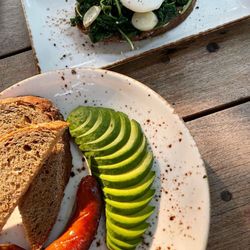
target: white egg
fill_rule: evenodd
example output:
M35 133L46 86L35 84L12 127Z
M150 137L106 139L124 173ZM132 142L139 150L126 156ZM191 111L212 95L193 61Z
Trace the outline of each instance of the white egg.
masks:
M158 9L159 9L162 4L165 1L163 0L121 0L122 5L131 10L135 12L141 12L139 13L152 11Z
M133 26L137 29L141 31L149 31L153 29L157 24L158 23L158 19L154 12L150 11L151 12L141 13L134 13L131 21Z

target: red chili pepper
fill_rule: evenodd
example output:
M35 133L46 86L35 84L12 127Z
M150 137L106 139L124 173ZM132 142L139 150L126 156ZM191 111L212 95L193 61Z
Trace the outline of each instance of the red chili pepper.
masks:
M59 238L46 248L46 250L88 250L93 240L97 230L101 214L102 206L102 196L96 180L93 176L87 176L81 180L77 193L76 200L76 209L68 228Z
M12 244L0 244L0 250L24 250L24 249L16 245Z

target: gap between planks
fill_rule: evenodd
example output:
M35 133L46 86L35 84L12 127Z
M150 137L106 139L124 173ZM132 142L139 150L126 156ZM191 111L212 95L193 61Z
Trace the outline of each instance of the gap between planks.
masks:
M228 109L229 109L236 106L246 103L250 101L250 96L247 97L239 99L231 102L220 105L207 109L201 111L193 114L187 115L189 116L184 116L182 117L185 123L186 122L192 121L209 115Z
M8 53L3 55L0 55L0 60L3 59L13 56L17 55L21 53L27 52L32 50L32 49L31 47L27 47L22 49L21 49L11 52Z

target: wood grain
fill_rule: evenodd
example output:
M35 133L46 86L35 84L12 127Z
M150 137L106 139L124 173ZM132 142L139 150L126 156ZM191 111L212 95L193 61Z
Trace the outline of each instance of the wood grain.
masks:
M35 65L35 61L31 50L30 51L21 53L17 55L0 60L0 92L6 88L12 85L17 82L25 79L38 73L37 69Z
M208 249L215 250L220 250L231 249L244 250L249 249L250 245L250 102L241 105L186 123L196 141L199 149L206 164L210 186L211 198L211 225ZM221 192L226 190L232 194L232 200L226 202L221 199Z
M24 17L21 6L21 0L0 0L0 57L7 56L5 55L11 54L24 49L30 47L30 42L28 33Z
M112 70L128 75L144 83L159 93L171 103L175 106L176 111L183 116L187 116L218 105L236 100L250 95L250 53L246 53L250 50L250 19L248 19L239 25L212 33L203 37L198 38L194 41L181 44L142 58L126 64L112 68ZM216 42L220 48L214 53L209 53L205 47L212 42Z
M146 84L164 97L174 106L177 113L183 117L193 114L246 97L250 95L250 53L246 53L250 50L250 19L241 23L241 29L236 26L207 35L192 42L177 46L177 48L170 48L143 59L138 60L113 68L113 70L129 75ZM37 73L35 69L33 56L31 52L26 52L0 61L0 72L0 82L1 90L25 78ZM216 53L210 53L206 50L206 45L210 42L217 42L220 48ZM13 72L19 72L14 75Z

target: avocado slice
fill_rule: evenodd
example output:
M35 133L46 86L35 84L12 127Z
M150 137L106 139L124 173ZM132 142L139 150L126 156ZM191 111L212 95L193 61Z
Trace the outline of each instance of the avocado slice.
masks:
M82 151L89 151L102 148L112 142L118 135L120 131L121 127L121 121L120 112L111 112L111 120L108 129L98 138L97 139L90 142L85 142L81 143L81 147L80 145Z
M86 132L78 136L77 136L75 140L77 144L80 144L89 142L93 141L97 139L105 133L108 128L110 124L111 118L111 114L110 110L106 109L100 109L99 114L95 123L92 128L91 128Z
M133 186L125 188L112 188L104 186L103 189L104 195L108 198L112 200L121 201L130 201L142 196L143 195L149 190L153 182L155 177L155 173L154 171L150 171L146 176L146 177L139 181L139 183Z
M142 239L140 238L135 239L128 241L129 240L123 241L122 241L114 237L107 232L107 238L106 236L107 245L110 246L110 249L115 250L117 249L122 250L130 250L135 249L137 245L141 242Z
M115 139L114 141L104 147L94 150L85 153L85 155L88 157L99 156L103 156L111 154L115 152L124 146L128 140L130 136L131 130L131 124L126 114L120 113L121 122L121 126L120 131L118 135ZM82 148L80 145L80 149L82 150Z
M70 132L77 128L84 123L89 116L90 114L90 108L88 107L79 106L71 112L67 118L67 122L71 123L70 124L69 126Z
M154 196L155 190L151 189L155 176L155 172L151 170L153 163L153 154L147 150L147 140L143 133L139 124L134 120L130 120L126 114L106 108L88 107L79 107L69 115L68 120L70 123L70 133L74 137L76 142L84 153L93 174L97 176L102 185L102 189L105 197L106 209L107 244L110 249L117 250L135 249L141 240L142 235L148 227L146 221L153 212L155 208L148 205ZM76 121L74 125L74 118Z
M106 239L106 244L108 248L108 249L115 250L123 250L123 249L117 246L112 242L111 242L109 238Z
M154 195L155 191L156 190L151 189L147 191L143 196L131 201L126 202L111 200L107 198L105 200L107 209L112 212L121 214L126 215L128 215L133 214L141 210L150 202Z
M138 165L141 161L147 152L147 145L146 138L144 135L143 137L140 145L138 145L138 148L135 153L128 157L128 158L117 163L106 165L97 165L98 173L101 174L111 175L122 174L129 171L134 168L138 166Z
M83 134L93 127L97 120L100 113L100 110L98 109L90 108L89 106L88 111L89 109L89 115L85 121L79 126L73 130L70 130L70 133L72 137L76 137L82 134Z
M111 154L103 156L100 156L94 157L93 161L98 165L103 165L114 164L124 160L130 156L135 152L137 151L138 147L141 143L143 136L139 123L134 120L131 120L131 131L130 136L126 144L117 151Z
M151 152L146 152L147 143L145 138L138 151L126 160L116 164L112 165L102 166L98 166L98 171L103 172L105 168L105 174L99 174L98 176L101 180L104 186L108 187L121 188L128 187L136 184L145 177L150 170L153 162L153 156ZM113 174L116 173L121 173L123 174Z
M131 228L127 229L116 225L112 223L108 218L106 221L106 223L107 229L110 235L122 241L126 241L133 240L142 236L147 229L149 225L149 224L145 222L140 224L141 225Z
M115 225L121 226L125 228L130 228L139 225L144 222L151 216L154 211L154 207L152 206L147 206L140 211L134 214L128 215L124 215L116 213L109 211L110 210L106 208L106 218L107 218L112 221Z

